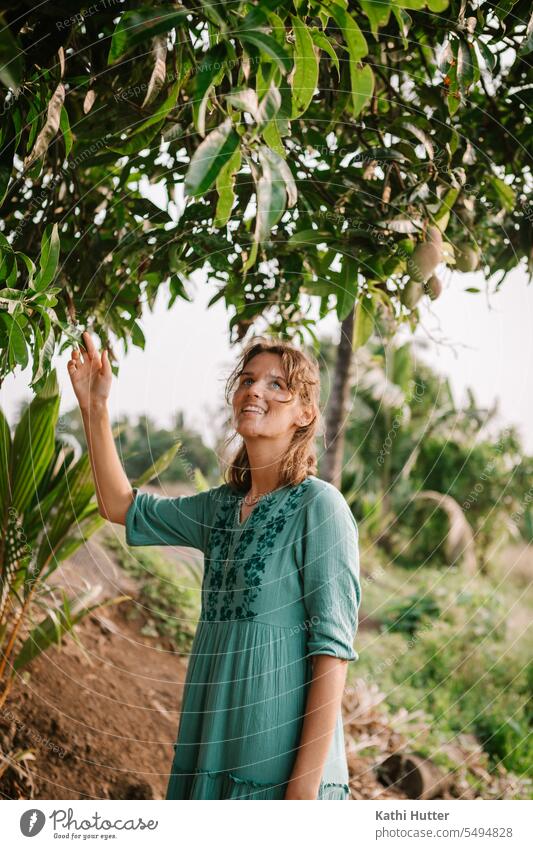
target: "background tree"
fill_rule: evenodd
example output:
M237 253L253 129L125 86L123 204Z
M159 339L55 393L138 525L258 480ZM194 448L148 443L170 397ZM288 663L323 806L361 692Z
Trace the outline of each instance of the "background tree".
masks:
M456 405L448 381L415 357L412 344L391 339L386 344L370 343L355 354L356 379L349 395L340 487L356 516L360 517L369 548L376 546L391 560L403 567L438 566L457 564L484 572L490 569L491 559L497 548L520 537L528 541L530 517L524 475L530 464L515 428L497 426L497 405L489 409L481 408L470 389L466 405ZM330 363L336 355L333 346L322 343L322 351Z

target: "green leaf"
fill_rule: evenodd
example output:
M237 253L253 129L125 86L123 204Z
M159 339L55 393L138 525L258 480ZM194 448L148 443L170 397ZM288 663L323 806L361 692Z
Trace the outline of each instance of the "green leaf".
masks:
M3 15L0 13L0 80L5 87L13 89L14 93L18 94L22 80L23 68L23 60L24 52L17 39L15 39Z
M291 60L277 41L272 37L261 31L246 30L237 30L235 34L241 42L252 44L275 61L282 73L288 73L291 68Z
M56 274L60 250L60 243L58 231L58 223L52 225L48 225L43 234L41 242L40 269L35 278L33 288L37 291L42 291L49 285Z
M39 573L49 562L65 539L79 523L94 496L94 486L89 455L85 452L73 465L62 463L58 481L53 486L48 488L42 505L46 502L47 532L41 541L36 559L36 568Z
M355 311L354 329L352 347L354 351L366 344L372 334L374 327L374 305L371 299L361 297L358 302Z
M51 372L41 391L26 408L15 430L13 447L12 482L12 505L19 513L23 513L32 500L54 454L55 438L55 428L59 411L59 397L55 372Z
M443 65L448 62L446 69L442 68L448 79L448 88L447 103L450 116L452 117L461 105L461 95L459 82L457 76L457 71L458 39L454 38L453 40L448 42L443 58Z
M132 327L131 339L133 344L138 347L144 350L146 341L142 329L137 321L134 321Z
M329 55L337 72L338 77L340 78L340 69L338 57L331 43L325 34L320 30L316 28L311 28L310 31L313 42L322 50Z
M368 54L368 45L357 23L343 8L333 3L324 4L342 31L349 54L349 61L353 104L355 113L359 114L356 110L361 108L362 99L359 90L361 81L359 64L362 58ZM363 82L368 90L369 76L367 71Z
M408 13L404 9L400 8L396 4L392 6L392 11L397 21L404 49L408 48L407 36L412 23L412 19Z
M34 262L27 255L20 251L16 251L16 256L19 256L26 267L28 273L27 288L33 288L33 280L36 269Z
M9 424L2 411L0 409L0 515L5 516L7 510L10 505L10 471L12 442Z
M387 24L390 17L391 7L391 0L359 0L359 4L370 22L371 27L371 31L377 41L379 27Z
M16 316L10 314L3 309L0 313L0 321L5 327L8 338L8 349L13 358L15 364L20 364L24 369L28 363L28 356L27 345L23 331L18 321Z
M270 238L271 230L280 219L286 207L286 191L285 182L279 170L278 163L287 164L265 146L260 146L258 153L261 170L261 174L257 183L257 205L255 239L261 245Z
M30 386L34 388L43 377L50 366L55 347L55 334L53 329L50 324L50 318L44 309L39 311L42 315L45 327L44 334L44 340L40 333L39 328L35 328L36 341L39 343L34 351L33 362L34 367Z
M206 0L200 0L201 5L207 18L225 33L227 25L223 17L218 10L215 4Z
M65 147L65 155L67 158L73 146L73 140L67 111L64 105L62 107L60 119L60 129L63 135Z
M93 533L105 524L107 520L98 514L87 517L85 513L84 516L80 521L79 534L67 535L57 549L54 556L55 561L60 562L72 556L75 551L88 540ZM98 510L96 505L95 510Z
M457 78L461 87L467 89L474 83L475 69L473 59L475 55L473 48L465 39L461 38L459 40L457 59Z
M200 135L205 136L205 117L209 94L213 86L219 83L222 79L225 73L224 61L227 55L225 44L222 43L217 45L207 53L197 69L195 81L195 92L193 106L193 114L194 124Z
M243 112L248 112L257 123L259 105L256 92L250 88L244 88L242 89L234 89L226 95L226 101L236 108Z
M427 0L427 6L430 11L437 13L445 11L449 5L449 0Z
M2 142L0 145L0 204L2 203L8 189L12 174L14 157L18 145L19 135L14 124L15 109L12 109L13 115L9 115L3 119L2 134Z
M143 42L158 34L167 32L185 21L189 13L186 9L177 11L164 7L149 8L127 11L122 15L114 31L108 56L108 64L117 61L127 52Z
M265 128L262 133L263 138L266 143L271 149L276 151L281 157L286 158L286 153L281 138L276 121L272 120Z
M450 116L453 116L456 112L461 104L461 99L459 93L454 93L447 96L447 100L448 108Z
M519 0L499 0L495 9L495 13L500 20L504 20L509 14L518 1Z
M131 483L135 487L140 487L148 483L154 478L159 476L168 468L182 444L178 439L174 444L160 455L153 464L149 467L138 477Z
M288 245L297 246L311 244L330 243L333 238L331 232L312 229L305 229L294 233L289 239L287 243Z
M332 3L328 3L328 9L342 31L350 57L351 62L357 63L368 54L368 45L357 23L342 7Z
M185 194L192 197L201 196L211 187L223 166L228 162L239 144L239 137L233 127L231 119L227 118L221 125L211 132L195 151L188 168L185 179Z
M216 181L216 187L218 192L219 198L217 205L214 223L214 227L222 227L226 225L230 217L235 197L234 188L235 176L241 167L241 150L237 148L229 161L221 170Z
M121 141L118 145L108 145L108 149L122 155L127 155L138 152L144 148L149 147L150 143L160 130L169 112L174 108L180 89L182 81L180 77L175 83L170 90L169 94L165 100L149 118L141 123L135 126L129 139Z
M256 120L258 132L263 132L278 113L281 106L281 96L279 90L272 81L267 91L261 100L258 107Z
M475 40L475 46L476 46L486 65L489 71L493 71L495 67L496 63L496 57L491 51L488 45L479 39Z
M74 626L95 610L124 601L130 597L125 595L98 601L102 588L98 583L69 600L64 589L60 589L64 600L55 608L50 610L48 614L30 633L18 652L13 664L14 669L19 672L38 656L45 652L54 644L60 645L64 636L73 632Z
M460 191L460 189L452 188L447 191L442 200L441 206L438 212L434 217L434 222L439 228L442 233L444 233L448 225L450 215Z
M270 151L269 155L272 161L275 162L276 171L280 175L284 182L287 195L287 205L290 209L297 203L298 193L295 181L291 170L287 162L274 151Z
M0 239L0 281L11 279L13 268L16 264L16 256L11 246L3 236Z
M251 247L245 262L243 265L243 276L253 266L256 260L258 251L258 243L255 239L252 243Z
M518 51L520 56L526 55L533 51L533 13L532 11L525 34L525 38L520 47Z
M294 51L294 73L292 79L293 106L292 117L295 118L305 113L311 102L318 82L319 65L311 33L303 22L295 16L291 16L295 40Z
M401 125L423 145L426 151L428 158L432 160L434 157L434 148L432 138L419 126L410 120L402 118L400 121Z
M15 361L24 369L28 364L28 349L24 333L17 316L8 316L12 323L9 335L9 347L12 349Z
M494 190L497 197L502 207L510 212L516 207L516 196L512 187L499 178L491 175L489 181Z
M10 272L7 277L5 282L8 288L14 287L18 276L18 264L16 258L16 254L13 254L13 261Z
M394 0L394 5L398 7L398 8L416 10L422 10L426 4L426 0Z
M21 290L7 287L0 289L0 301L7 302L2 307L2 309L7 309L9 313L13 313L17 312L17 304L23 304L25 300L25 292Z
M357 68L351 69L351 78L353 102L353 113L356 118L360 114L371 99L373 94L375 81L372 69L369 64L365 64L361 69Z
M345 255L342 260L342 269L339 277L339 281L335 288L337 289L337 299L336 310L339 321L343 321L353 309L358 290L358 265L354 257Z

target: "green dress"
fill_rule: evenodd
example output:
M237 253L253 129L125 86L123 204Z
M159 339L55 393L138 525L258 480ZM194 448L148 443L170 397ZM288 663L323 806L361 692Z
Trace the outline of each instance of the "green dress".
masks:
M352 661L360 657L353 647L361 596L357 523L345 499L334 486L310 474L301 484L284 486L263 497L241 524L239 520L242 496L226 484L189 496L165 497L134 489L135 498L126 515L126 540L129 545L171 545L195 547L204 553L201 612L189 660L177 737L166 799L283 799L298 748L303 723L313 655L326 654ZM341 707L316 798L348 800L349 790Z

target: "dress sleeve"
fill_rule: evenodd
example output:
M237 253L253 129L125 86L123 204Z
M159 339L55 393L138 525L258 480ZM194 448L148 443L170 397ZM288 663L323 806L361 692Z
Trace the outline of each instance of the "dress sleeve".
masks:
M212 489L188 496L167 497L152 493L141 491L137 487L133 487L134 499L127 511L125 525L125 535L127 544L133 546L164 545L178 545L191 547L204 551L212 524Z
M358 626L358 613L361 600L358 535L357 523L346 501L340 492L332 486L313 496L307 507L307 519L305 527L303 574L303 599L307 616L306 627L308 631L307 656L325 654L348 660L356 660L360 657L353 646Z

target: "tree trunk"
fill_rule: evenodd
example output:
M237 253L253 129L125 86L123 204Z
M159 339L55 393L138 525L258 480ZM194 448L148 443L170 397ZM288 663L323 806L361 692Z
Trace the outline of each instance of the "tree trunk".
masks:
M452 782L452 774L446 773L429 759L423 758L415 754L400 752L391 755L377 766L378 779L388 787L396 787L404 791L409 799L421 799L450 798L449 790Z
M352 345L354 326L354 309L341 323L341 337L338 349L332 389L326 419L326 450L322 465L322 478L340 489L343 463L345 436L345 418L348 408L348 404L353 374L353 349Z

